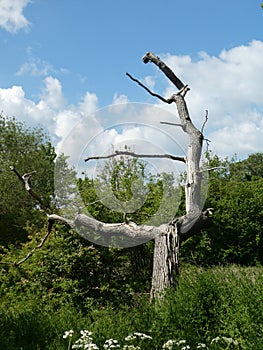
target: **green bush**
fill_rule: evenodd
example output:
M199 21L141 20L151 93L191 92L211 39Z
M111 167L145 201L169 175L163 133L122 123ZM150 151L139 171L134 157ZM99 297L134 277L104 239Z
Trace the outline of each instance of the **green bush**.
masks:
M126 336L135 332L141 332L152 336L151 340L141 341L141 349L162 349L162 345L169 340L186 340L186 344L195 349L198 343L210 344L212 340L218 337L224 337L233 339L238 343L232 349L261 350L263 341L263 312L262 308L263 284L262 268L243 268L235 266L221 267L206 270L190 266L183 267L177 290L169 290L164 299L154 303L149 302L148 295L134 297L133 303L125 304L92 305L85 311L79 311L72 302L66 301L59 303L51 297L47 300L40 294L34 294L25 290L19 294L14 289L2 296L0 315L0 348L11 350L25 349L58 350L67 349L67 342L63 337L64 332L71 329L75 331L73 340L77 340L77 335L83 328L91 331L95 343L102 349L106 339L117 339L122 346ZM226 349L228 346L222 347L214 343L212 349Z

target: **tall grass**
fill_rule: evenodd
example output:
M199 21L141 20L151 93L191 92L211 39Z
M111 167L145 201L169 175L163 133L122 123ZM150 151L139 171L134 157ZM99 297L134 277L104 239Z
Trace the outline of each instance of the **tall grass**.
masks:
M235 266L213 268L205 270L189 266L183 268L177 289L168 291L166 296L162 302L150 303L148 297L138 297L134 299L133 305L125 305L101 307L91 307L85 312L80 312L69 303L59 305L51 300L47 303L42 301L36 294L18 295L11 291L2 299L0 309L0 349L17 350L58 350L67 349L67 342L63 339L63 335L66 330L72 329L77 333L84 329L92 330L94 342L102 349L106 339L117 339L122 346L126 336L135 332L142 332L151 336L152 340L143 343L142 349L161 349L163 344L169 339L178 340L185 339L194 350L199 342L208 344L215 338L219 336L230 337L238 342L238 349L262 350L263 346L263 267L243 268Z

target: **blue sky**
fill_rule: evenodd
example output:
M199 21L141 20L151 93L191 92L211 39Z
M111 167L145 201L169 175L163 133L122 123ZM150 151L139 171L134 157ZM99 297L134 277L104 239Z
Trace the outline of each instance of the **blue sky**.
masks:
M30 125L43 126L50 134L56 145L61 146L74 127L86 117L90 121L86 136L89 140L104 128L121 120L117 116L115 120L105 121L97 110L112 104L135 102L150 104L167 109L124 76L127 71L141 80L155 91L166 96L175 91L156 67L142 64L141 57L148 51L153 51L168 63L183 81L191 86L187 100L193 121L198 126L202 125L206 109L209 110L209 120L206 127L206 137L211 140L211 149L223 156L231 156L235 153L242 158L253 152L262 151L263 119L263 39L262 35L263 17L260 1L242 0L159 1L91 0L0 0L0 107L4 114L14 116ZM110 144L114 144L119 134L115 131L108 134ZM145 116L140 122L150 122L151 116ZM105 152L97 144L93 151ZM153 120L156 125L159 120Z

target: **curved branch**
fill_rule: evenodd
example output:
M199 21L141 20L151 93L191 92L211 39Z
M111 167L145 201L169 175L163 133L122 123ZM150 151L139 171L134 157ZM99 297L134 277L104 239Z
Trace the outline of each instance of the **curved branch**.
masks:
M10 170L14 172L18 178L23 184L26 190L38 203L43 211L48 214L50 211L48 207L46 207L40 196L32 190L30 180L31 176L37 172L35 171L33 171L29 173L27 173L21 176L14 166L10 166Z
M19 261L14 263L14 266L18 266L23 263L31 257L37 249L40 249L44 244L51 233L52 232L53 222L51 224L49 221L48 225L48 229L46 234L38 245L33 248L24 258Z
M142 58L144 63L152 62L153 63L157 66L159 67L159 68L167 77L178 89L179 90L181 90L185 85L174 73L159 57L155 55L151 52L147 52Z
M134 239L139 244L148 240L154 239L164 231L167 225L168 224L163 224L159 226L138 225L134 222L120 223L104 223L95 219L84 214L78 214L74 221L73 225L73 229L76 228L78 229L78 233L85 239L90 240L91 236L95 233L100 236L107 245L111 245L110 242L116 238L124 238Z
M94 156L86 158L85 161L86 162L90 160L96 160L107 159L122 155L133 156L131 157L138 158L167 158L173 160L184 162L185 162L185 158L183 157L175 156L168 154L159 155L153 154L137 154L133 152L127 151L115 151L115 153L109 155L103 156Z

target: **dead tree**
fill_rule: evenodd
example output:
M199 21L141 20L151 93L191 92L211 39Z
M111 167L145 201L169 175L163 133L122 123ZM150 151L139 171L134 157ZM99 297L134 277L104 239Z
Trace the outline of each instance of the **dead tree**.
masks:
M203 133L197 129L191 121L185 100L185 95L189 89L160 58L152 53L148 52L143 58L144 63L152 62L159 68L176 87L179 91L167 99L153 92L140 82L127 73L130 78L153 96L168 104L176 103L181 124L173 124L179 127L189 135L189 142L187 154L184 158L166 154L162 155L155 155L137 154L133 152L123 151L118 151L105 157L89 157L85 161L92 159L110 158L115 156L124 155L136 157L161 157L183 162L185 163L187 177L185 187L186 213L168 223L157 226L138 225L133 222L127 221L117 224L104 223L84 214L78 213L73 221L66 218L49 212L43 205L40 198L32 190L28 181L28 176L21 176L16 169L12 169L24 184L26 189L39 203L41 208L46 211L48 219L48 230L47 235L43 238L43 243L51 232L54 222L60 222L74 228L85 228L77 231L89 241L89 232L95 232L103 237L105 244L110 244L112 237L127 237L136 239L137 242L144 242L148 239L153 239L155 243L153 261L153 269L151 293L151 297L160 296L165 289L175 285L179 272L179 247L182 242L211 224L211 208L202 212L201 201L201 189L202 173L200 170L200 162L203 142L204 140ZM30 252L27 257L16 264L22 263L32 255ZM42 243L35 248L41 248Z

